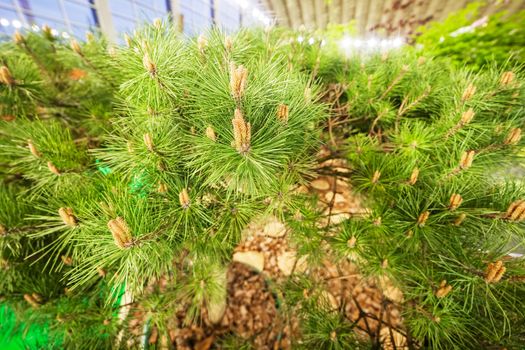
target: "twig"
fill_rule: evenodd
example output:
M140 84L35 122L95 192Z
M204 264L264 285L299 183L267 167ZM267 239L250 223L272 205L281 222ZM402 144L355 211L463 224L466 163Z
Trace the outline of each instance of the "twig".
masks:
M383 93L380 97L379 99L383 99L403 77L406 73L407 71L406 69L402 69L400 72L392 82Z

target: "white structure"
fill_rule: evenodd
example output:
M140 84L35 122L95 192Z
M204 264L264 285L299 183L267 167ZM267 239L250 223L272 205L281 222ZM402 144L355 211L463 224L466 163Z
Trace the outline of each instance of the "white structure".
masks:
M87 31L101 30L111 41L118 41L124 32L130 32L138 25L146 21L150 22L156 18L165 18L169 16L188 34L195 34L214 24L231 31L235 30L242 26L260 25L265 26L270 24L271 20L259 5L257 0L0 0L0 35L12 35L15 30L21 28L38 31L44 24L50 26L57 35L61 35L66 38L72 35L82 39Z

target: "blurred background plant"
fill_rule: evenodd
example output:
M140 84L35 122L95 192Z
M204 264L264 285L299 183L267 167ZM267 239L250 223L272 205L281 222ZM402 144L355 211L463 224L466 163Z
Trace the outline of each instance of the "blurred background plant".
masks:
M432 56L449 60L458 67L465 66L477 72L488 65L509 66L523 65L525 61L525 11L510 13L506 11L500 11L488 16L482 16L482 7L487 6L487 2L473 2L463 9L451 14L443 22L431 22L418 28L413 40L416 49L423 51L425 55Z

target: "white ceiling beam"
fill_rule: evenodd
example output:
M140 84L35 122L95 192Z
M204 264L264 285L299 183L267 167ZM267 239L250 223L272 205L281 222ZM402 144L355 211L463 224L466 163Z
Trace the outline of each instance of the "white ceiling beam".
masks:
M269 0L275 12L277 19L278 23L284 26L291 27L292 25L289 17L287 11L283 2L285 0Z
M286 12L289 19L290 24L293 29L298 29L300 25L300 19L298 15L297 7L294 5L295 0L283 0L285 4L285 8L287 12Z
M400 24L406 19L405 16L406 11L405 13L404 7L407 1L411 1L409 0L401 0L398 4L397 8L392 10L394 11L391 18L391 22L394 27L396 29L392 34L396 35L400 35L404 32L404 28L405 27ZM394 2L395 6L396 2Z
M315 0L315 7L316 15L318 19L318 24L319 28L323 29L326 27L328 15L327 14L327 10L326 5L324 0Z
M303 17L305 21L305 25L306 25L308 29L315 29L316 27L316 19L314 14L315 12L314 5L313 1L304 1L302 3Z
M329 23L338 23L338 11L337 11L339 3L338 1L333 0L329 3L328 7Z
M356 3L355 19L356 23L356 28L359 35L363 35L364 33L364 29L367 16L369 1L358 0Z
M350 13L351 7L351 0L342 0L341 20L341 23L345 24L350 21L351 17Z
M371 6L370 4L369 14L366 23L365 30L366 32L370 32L371 28L375 27L375 25L379 23L381 19L383 6L385 1L383 0L371 0Z
M379 20L379 24L381 25L381 31L385 31L385 35L389 35L391 33L386 32L386 30L382 27L391 25L391 22L394 16L394 14L392 11L394 0L385 0L382 7L382 14Z
M405 15L408 22L403 29L403 34L406 36L418 26L417 23L421 10L424 6L424 4L422 0L414 0L414 1L411 5L407 7L405 11L406 15Z
M429 6L428 7L427 12L425 17L430 16L432 16L432 21L439 20L437 19L441 18L441 13L444 6L445 1L443 0L431 0L431 2Z

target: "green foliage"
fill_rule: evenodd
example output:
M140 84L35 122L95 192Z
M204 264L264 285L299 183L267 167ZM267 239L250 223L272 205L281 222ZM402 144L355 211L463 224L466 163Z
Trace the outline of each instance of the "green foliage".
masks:
M519 77L509 84L503 82L501 72L492 70L478 74L444 68L440 60L424 60L406 55L392 56L383 62L378 56L362 63L352 59L347 79L352 82L345 96L351 106L346 134L349 160L353 169L350 182L366 196L372 212L369 218L348 221L342 233L334 242L334 248L352 256L358 255L362 269L373 275L386 275L403 289L406 321L416 340L437 349L477 348L493 344L512 347L521 342L520 328L512 328L523 316L523 283L513 280L513 276L521 276L524 270L523 257L505 261L507 275L500 283L491 284L484 280L487 263L501 259L517 246L521 250L525 242L522 222L509 220L505 213L510 204L525 195L523 186L509 181L500 171L515 165L522 142L508 142L513 129L523 127L524 117L522 104L524 91ZM452 286L452 291L444 297L435 297L442 279ZM472 166L463 165L462 156L468 151L476 152ZM450 206L454 193L462 197L461 205L457 208ZM471 120L465 121L465 114L471 107L475 114ZM357 243L350 248L344 243L353 236ZM473 86L477 88L471 97L465 95ZM463 222L457 225L459 215L465 215ZM419 175L414 178L415 168Z
M231 296L226 271L250 221L267 214L287 223L287 238L308 267L283 278L265 282L266 294L288 328L296 324L297 332L290 340L295 348L362 349L380 346L379 331L362 340L359 319L350 320L343 304L335 308L325 296L324 281L320 281L327 259L341 266L356 264L362 277L374 281L388 280L404 294L400 300L381 299L402 311L402 333L410 335L410 346L436 349L505 347L516 348L523 342L525 299L523 259L507 255L525 244L523 221L507 213L525 194L524 185L505 175L518 161L523 142L519 136L525 120L523 78L518 68L506 73L492 67L479 74L407 52L367 57L341 57L335 47L300 43L296 34L280 29L269 31L243 30L230 37L215 28L196 38L184 38L168 24L159 21L136 32L125 47L109 48L105 40L89 38L85 43L64 43L45 31L41 35L30 33L13 43L2 44L2 62L15 80L0 83L0 154L2 187L0 191L0 295L20 322L49 328L49 346L80 348L139 347L137 339L154 329L165 337L174 324L207 326L205 314ZM319 173L344 180L361 196L365 215L334 223L315 196L300 189ZM346 159L349 168L333 174L316 163L315 155L326 138L327 161ZM227 332L214 343L223 348L250 348L250 342ZM500 261L506 269L499 280L488 279L489 264ZM444 296L438 293L444 282L452 288Z
M525 53L523 48L525 43L525 31L522 24L525 20L525 11L510 14L503 10L488 17L487 23L477 27L465 33L450 35L461 29L469 26L477 20L481 19L481 9L485 3L479 2L473 2L463 9L451 14L443 22L432 22L418 29L418 34L415 38L415 44L421 45L426 55L438 57L449 60L458 67L466 66L476 71L480 71L484 67L496 64L501 67L508 65L522 65L525 61Z
M2 159L8 166L2 176L16 183L16 190L8 190L1 204L9 208L1 217L7 236L0 239L3 255L12 250L12 255L5 255L7 267L1 293L22 305L35 292L45 297L30 318L19 312L19 317L32 324L51 319L61 320L51 324L66 348L81 344L88 348L105 348L115 343L116 330L104 326L123 287L138 299L146 309L159 302L150 285L170 275L178 285L168 291L169 300L164 312L154 314L153 324L166 332L166 321L181 303L188 306L187 322L200 320L202 306L216 303L225 298L224 271L247 223L259 213L286 211L296 199L286 194L310 172L313 155L319 144L318 124L326 114L324 106L316 102L316 88L300 72L290 70L279 51L266 50L267 32L243 31L228 39L218 30L212 30L198 40L186 40L167 23L146 27L128 40L129 46L108 50L104 41L91 39L81 45L73 41L70 48L49 35L28 34L16 45L8 43L10 59L17 55L28 60L22 68L12 59L6 65L17 83L0 85L3 113L9 113L20 107L16 118L5 118L0 127ZM96 308L83 315L83 297L96 301ZM31 206L32 210L25 212L10 204L13 196L21 199L21 206ZM236 85L233 68L247 71L244 81ZM80 80L70 79L71 67L81 67ZM42 280L34 279L30 282L24 274L34 273L39 269ZM18 271L14 256L26 260ZM266 206L261 204L267 197L276 198ZM81 323L86 325L86 331L76 329ZM42 91L32 94L33 85ZM38 113L44 104L46 115ZM34 69L22 78L24 70Z

